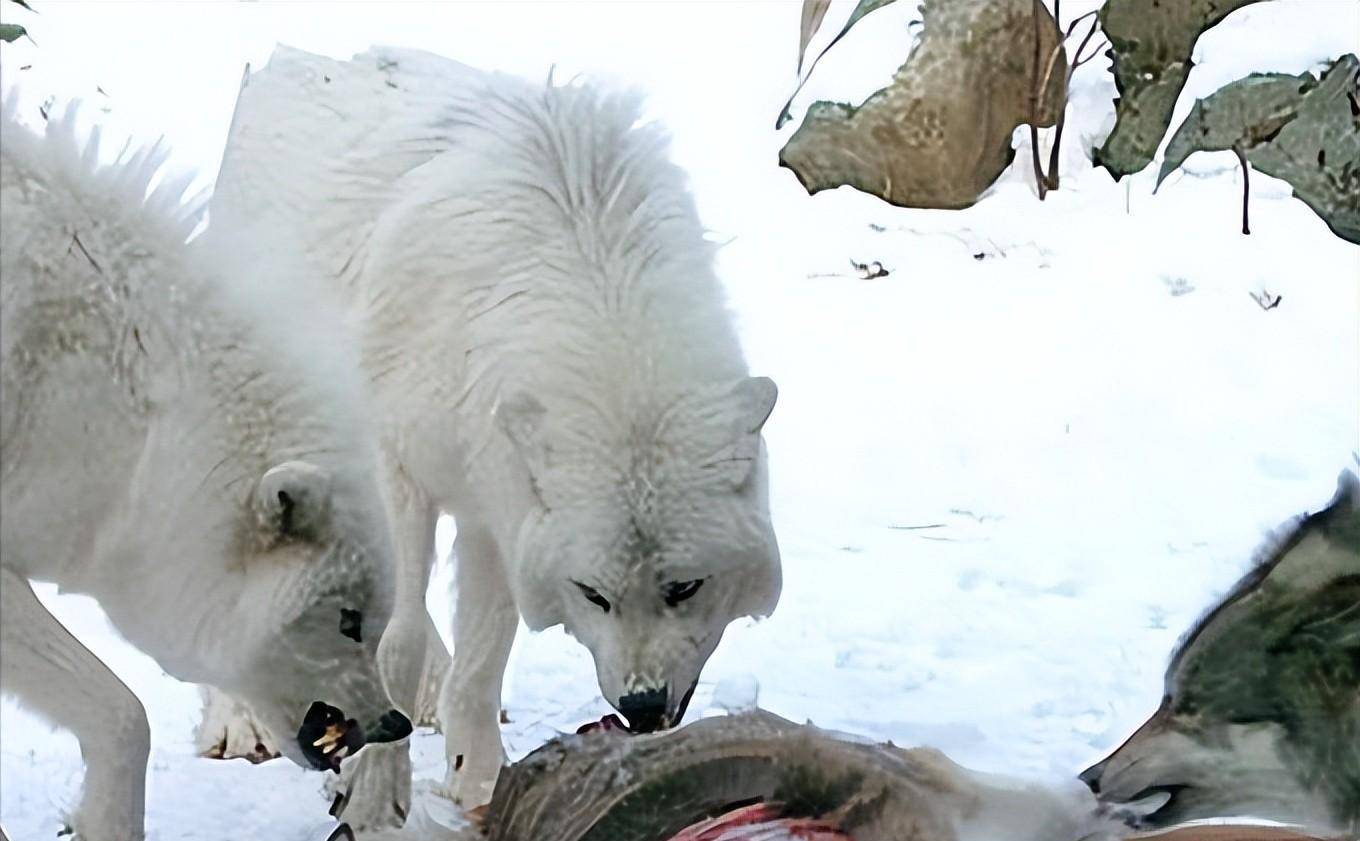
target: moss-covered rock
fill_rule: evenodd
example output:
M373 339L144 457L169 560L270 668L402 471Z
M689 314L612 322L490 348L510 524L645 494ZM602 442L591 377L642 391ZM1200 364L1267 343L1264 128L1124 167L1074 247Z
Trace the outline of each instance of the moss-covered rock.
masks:
M1238 8L1261 0L1108 0L1099 13L1102 29L1109 40L1118 97L1116 101L1116 126L1095 155L1097 163L1105 167L1116 179L1143 169L1151 162L1170 124L1174 107L1192 66L1191 55L1199 36Z
M1238 149L1255 168L1290 183L1295 195L1317 213L1339 237L1360 244L1360 96L1356 96L1360 64L1355 55L1346 55L1332 63L1319 79L1307 73L1296 76L1281 74L1255 74L1230 84L1198 102L1170 140L1158 179L1158 184L1195 152Z
M973 204L1015 157L1010 138L1016 126L1034 121L1041 126L1053 126L1066 103L1067 60L1058 28L1043 4L1027 0L927 0L922 9L923 29L920 39L887 87L873 94L860 106L820 101L812 104L802 124L780 153L780 164L791 169L810 193L848 185L900 206L957 209ZM1036 104L1032 95L1046 69L1053 68Z

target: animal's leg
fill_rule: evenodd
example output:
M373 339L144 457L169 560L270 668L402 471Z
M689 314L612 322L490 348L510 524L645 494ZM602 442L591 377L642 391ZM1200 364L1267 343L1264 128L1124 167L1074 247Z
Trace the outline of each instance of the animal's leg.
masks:
M494 540L479 524L460 522L455 547L457 597L455 610L453 666L440 697L440 718L443 723L448 764L447 785L450 795L466 808L488 803L505 756L499 726L502 684L519 617Z
M244 703L213 687L199 686L204 705L201 720L196 732L196 745L201 756L217 759L244 758L256 764L280 756L274 738Z
M407 740L393 743L365 745L355 756L343 761L340 776L328 775L327 796L341 798L341 808L336 814L364 837L366 833L402 827L410 810L412 771Z
M427 609L423 614L423 620L426 626L425 633L426 649L416 697L414 713L412 720L415 725L442 730L438 717L438 701L440 692L451 666L451 657Z
M394 609L392 617L380 641L377 654L380 673L392 702L415 722L419 717L418 702L425 662L431 641L443 648L424 603L434 556L434 538L438 512L426 494L395 466L386 471L385 494L396 556Z
M384 473L384 491L396 554L394 613L379 643L377 657L380 674L392 703L416 722L420 716L418 703L430 635L441 646L424 602L432 562L437 511L426 495L389 459L389 468ZM339 814L355 829L362 831L402 825L409 811L411 796L411 769L408 739L392 743L369 745L343 764L337 787L345 802Z
M50 614L37 598L27 580L11 570L0 571L0 685L32 711L71 732L78 738L86 769L81 800L68 821L80 841L141 841L144 837L145 780L149 748L149 729L144 709L132 692L92 653L79 642Z

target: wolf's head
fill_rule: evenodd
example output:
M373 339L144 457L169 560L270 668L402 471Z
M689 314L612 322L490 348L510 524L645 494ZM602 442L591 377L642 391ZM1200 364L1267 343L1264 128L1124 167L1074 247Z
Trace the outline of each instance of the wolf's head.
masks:
M214 642L220 653L212 658L211 682L247 701L272 732L297 738L281 740L280 749L292 760L319 769L338 770L340 759L369 742L386 742L406 737L411 729L408 719L392 708L378 674L375 657L377 643L391 614L390 545L377 494L367 481L353 482L306 461L287 461L266 470L252 490L247 506L237 514L234 560L246 584L239 602L218 613L231 625L225 638Z
M592 652L602 693L637 729L649 731L675 725L682 716L702 668L729 623L740 616L765 616L774 609L781 587L779 553L770 523L761 429L777 398L774 383L767 378L746 378L734 384L680 397L655 411L608 412L605 417L632 416L628 429L607 429L607 421L546 417L542 404L528 397L502 403L496 416L526 461L539 505L520 533L514 587L523 618L535 630L560 623Z
M1126 809L1138 825L1157 829L1192 819L1239 816L1271 819L1351 832L1360 826L1360 490L1353 475L1343 473L1338 493L1327 509L1297 522L1283 542L1190 632L1171 659L1162 707L1110 757L1081 774L1083 780L1107 803Z

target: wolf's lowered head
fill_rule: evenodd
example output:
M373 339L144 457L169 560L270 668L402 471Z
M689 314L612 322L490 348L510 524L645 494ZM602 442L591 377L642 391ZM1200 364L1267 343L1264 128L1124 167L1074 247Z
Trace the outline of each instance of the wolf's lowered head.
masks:
M781 590L780 556L769 517L764 449L760 432L775 403L777 389L769 378L746 377L737 382L676 397L653 410L604 414L602 418L549 417L532 397L502 405L497 418L524 457L540 504L519 534L516 597L528 626L538 629L560 624L591 651L603 696L639 731L661 730L679 723L705 663L730 622L740 617L769 615ZM627 429L600 429L620 413L635 419Z
M408 736L412 727L404 715L393 709L379 678L374 658L376 647L391 612L389 540L384 521L374 516L379 502L366 481L355 482L306 461L286 461L266 470L253 490L236 540L237 558L247 573L246 590L231 614L236 624L216 645L223 650L218 667L206 676L213 684L246 700L272 733L297 735L280 741L279 748L290 759L312 769L338 771L341 760L370 742L389 742Z
M1360 488L1354 475L1346 472L1329 507L1294 524L1284 539L1189 633L1170 660L1161 708L1112 755L1080 776L1105 803L1128 813L1131 824L1156 829L1195 819L1240 816L1289 822L1353 837L1360 828Z

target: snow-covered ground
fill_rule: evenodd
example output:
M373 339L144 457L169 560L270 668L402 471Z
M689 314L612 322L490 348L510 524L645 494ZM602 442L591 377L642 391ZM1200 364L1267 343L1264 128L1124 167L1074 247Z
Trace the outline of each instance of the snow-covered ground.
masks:
M705 220L726 245L721 264L754 371L775 377L782 397L766 432L772 459L773 500L785 567L785 595L772 619L733 626L704 673L691 716L759 689L759 704L788 717L908 744L933 744L969 767L1046 778L1069 777L1119 743L1158 703L1164 661L1180 633L1246 569L1260 540L1289 517L1324 503L1360 445L1360 249L1339 240L1279 181L1252 175L1252 236L1239 235L1240 174L1231 154L1199 156L1152 196L1153 168L1118 184L1089 165L1080 148L1110 120L1113 86L1100 61L1080 69L1076 80L1061 189L1040 204L1029 184L1026 149L988 198L966 212L904 211L845 189L809 198L775 158L792 127L777 135L772 122L794 83L797 3L573 3L41 4L38 17L6 9L38 42L0 46L5 88L17 87L31 108L49 93L85 97L90 113L142 136L166 132L184 160L213 172L244 63L261 66L275 40L341 58L375 43L416 47L534 77L587 71L643 87L675 136L675 157L690 169ZM43 601L144 699L154 731L147 819L151 839L303 839L327 818L321 777L278 761L260 766L195 758L191 743L198 694L122 642L90 600L41 587ZM1299 72L1358 46L1360 2L1294 0L1242 9L1201 40L1177 122L1195 98L1253 70ZM506 737L515 756L604 712L587 652L559 632L520 637L506 687ZM0 709L0 820L13 840L52 839L83 771L76 742L6 701ZM898 3L870 16L825 59L795 112L815 98L859 99L884 82L906 52L915 3ZM415 737L420 779L443 776L440 736ZM891 275L863 281L850 272L849 259L882 261ZM447 564L430 598L438 618L447 606ZM853 3L839 0L825 28L836 29ZM1250 295L1266 291L1283 299L1267 312ZM1065 18L1096 4L1065 2Z

